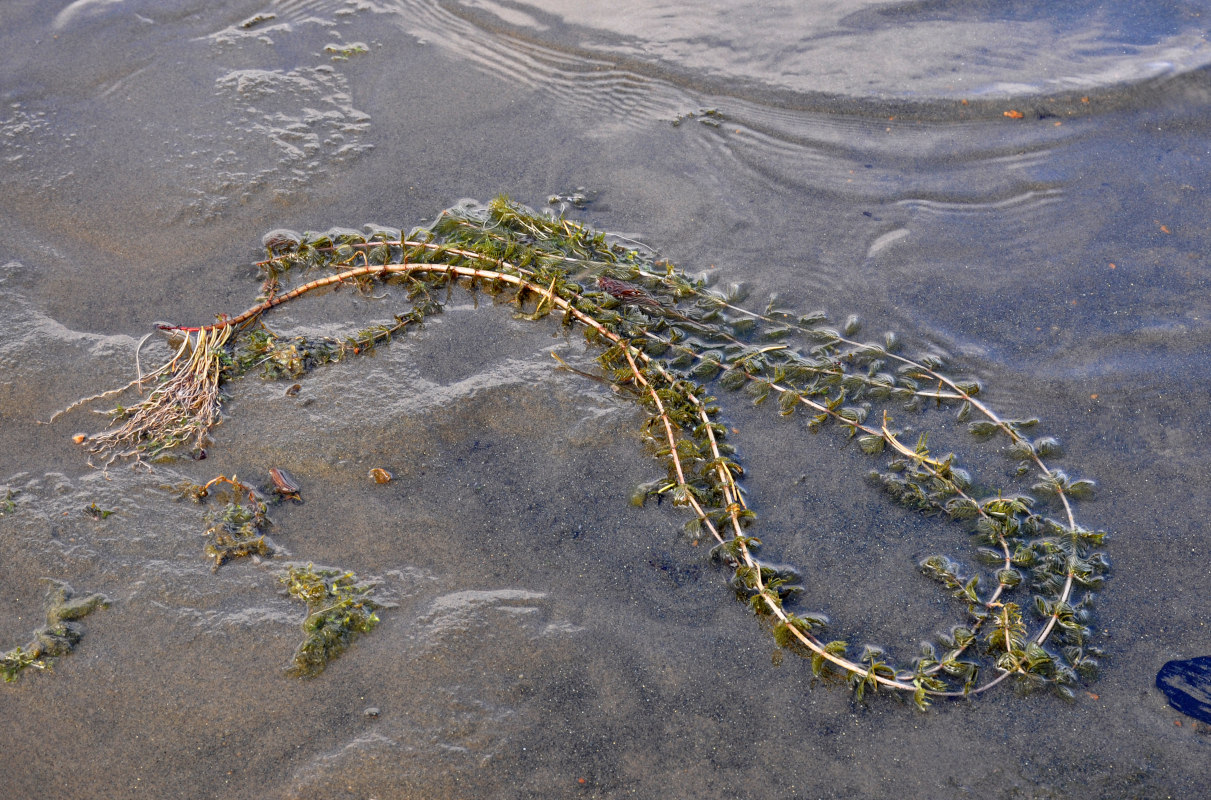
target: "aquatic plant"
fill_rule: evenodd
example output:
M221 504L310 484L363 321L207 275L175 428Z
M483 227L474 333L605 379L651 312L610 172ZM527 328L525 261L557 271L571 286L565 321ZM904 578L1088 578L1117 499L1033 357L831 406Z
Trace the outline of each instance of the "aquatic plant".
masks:
M360 582L353 572L291 564L279 576L289 595L307 605L309 611L302 624L306 637L296 650L288 673L308 678L320 674L331 660L339 656L359 634L371 631L379 620L374 611L381 606L372 596L374 585ZM224 502L222 509L209 515L205 553L212 561L212 572L234 559L252 557L270 557L280 552L265 532L269 525L267 494L280 500L300 500L300 488L284 470L273 468L265 492L234 477L220 475L205 484L184 483L163 487L201 504L214 495Z
M487 206L466 202L445 211L430 225L403 231L374 226L301 234L281 230L265 235L262 295L247 311L201 327L165 327L179 341L171 361L127 386L153 386L147 397L129 408L114 409L115 427L85 441L99 458L147 461L185 444L201 451L219 417L220 383L259 370L265 377L294 379L322 364L366 352L441 311L443 299L455 288L492 295L527 320L556 316L565 327L580 327L589 343L600 348L601 378L634 397L647 413L641 432L666 467L666 478L639 488L637 503L655 495L689 511L688 536L714 540L713 558L732 570L731 587L771 627L778 646L807 656L815 676L841 676L861 697L868 688L908 693L921 708L933 698L971 696L1013 678L1023 687L1048 686L1068 696L1079 679L1095 676L1101 652L1091 640L1090 610L1109 564L1098 548L1106 535L1078 524L1073 503L1092 494L1093 483L1048 466L1061 447L1054 437L1032 435L1037 419L1004 419L980 399L980 383L950 376L937 354L909 356L897 335L860 339L861 321L854 316L833 327L823 313L800 315L770 304L759 312L744 307L742 289L715 289L630 241L598 232L562 216L544 215L498 197ZM712 388L745 392L758 404L771 400L781 414L807 413L809 431L833 427L876 461L868 476L897 502L930 516L958 521L969 528L983 570L969 572L944 554L924 558L919 568L965 607L965 619L903 664L894 664L885 651L870 646L855 654L845 640L824 637L825 617L793 608L798 575L762 561L736 458ZM398 292L411 304L409 311L348 337L278 337L261 320L272 308L337 285ZM1017 463L1017 477L1033 476L1021 490L983 488L951 453L931 453L925 432L912 436L892 416L912 413L949 406L977 441L992 440ZM301 271L306 279L287 289L287 279Z
M14 682L25 669L50 670L55 658L68 654L73 650L83 637L83 630L77 621L99 608L107 608L111 602L103 595L95 593L82 597L76 597L73 588L65 582L50 581L51 585L46 600L45 625L34 632L32 640L24 646L19 646L0 655L0 673L6 682Z
M303 677L312 677L322 672L331 660L342 654L359 634L371 632L380 620L374 611L380 606L372 597L374 586L360 582L354 573L308 565L290 565L280 578L290 596L305 603L309 611L302 625L306 637L294 652L291 673Z
M3 499L0 499L0 516L13 512L17 506L15 500L17 492L8 488Z
M202 486L187 484L179 488L181 493L198 502L202 502L220 487L227 489L223 508L210 516L210 525L205 532L208 540L204 553L212 560L212 571L216 571L226 563L234 559L254 556L269 557L277 551L265 532L271 522L267 514L267 504L263 494L256 489L243 483L235 476L229 478L221 474Z

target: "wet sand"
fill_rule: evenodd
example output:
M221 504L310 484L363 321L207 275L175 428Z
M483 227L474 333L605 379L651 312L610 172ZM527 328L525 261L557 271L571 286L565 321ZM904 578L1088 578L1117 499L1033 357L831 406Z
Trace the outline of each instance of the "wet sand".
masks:
M113 601L81 621L84 640L48 673L0 686L0 781L14 797L847 797L1178 797L1205 793L1209 731L1170 709L1152 681L1163 662L1211 653L1201 598L1207 586L1207 307L1208 73L1190 64L1070 91L947 95L933 61L915 100L781 85L758 63L727 62L753 30L722 40L708 69L653 34L648 52L626 51L603 23L588 34L528 9L547 29L452 4L76 3L52 14L33 1L6 6L0 74L0 219L0 496L13 489L15 508L0 517L0 650L24 643L41 623L48 578ZM95 470L70 435L104 425L87 409L38 425L77 398L132 379L136 343L158 320L195 324L249 305L264 231L426 222L460 198L506 195L537 207L583 186L592 201L568 214L651 245L684 269L749 282L756 302L860 317L873 336L893 329L913 348L939 348L984 385L988 402L1009 416L1036 416L1066 447L1060 467L1100 482L1080 521L1109 532L1113 572L1096 610L1106 670L1072 700L1002 691L920 713L904 702L816 683L801 659L773 663L774 641L726 586L727 575L679 532L686 518L667 504L629 505L633 487L662 473L640 445L638 408L601 385L555 369L549 352L587 368L595 355L578 336L454 294L444 314L369 358L324 368L305 379L298 395L252 377L234 383L207 460ZM886 646L907 661L920 642L964 616L914 566L925 552L971 553L963 529L902 512L863 479L870 464L840 437L722 394L767 555L803 569L806 607L828 613L838 638ZM341 567L381 582L383 622L314 680L286 676L304 612L282 593L277 576L284 559ZM206 510L161 487L227 473L262 481L276 465L300 479L305 502L271 510L281 559L233 562L213 574L203 553ZM267 322L280 332L354 329L401 311L386 301L341 292L279 310ZM397 475L387 486L366 479L371 466ZM157 340L143 351L144 366L168 351Z

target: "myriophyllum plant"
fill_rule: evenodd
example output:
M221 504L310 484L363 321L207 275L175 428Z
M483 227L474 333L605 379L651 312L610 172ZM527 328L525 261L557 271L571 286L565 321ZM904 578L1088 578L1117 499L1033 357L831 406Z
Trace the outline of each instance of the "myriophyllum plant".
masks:
M758 312L742 306L742 291L713 289L631 242L497 198L486 206L468 202L444 211L431 225L407 232L375 226L301 234L278 230L265 235L262 295L250 309L199 327L164 326L178 340L170 361L124 388L150 388L143 400L114 412L114 425L84 442L106 464L124 458L146 463L178 448L204 449L218 421L222 383L250 372L294 380L319 365L369 351L438 312L453 289L489 293L527 319L555 318L600 349L601 377L641 404L647 416L640 429L666 467L665 478L639 488L636 499L659 496L688 511L687 534L714 541L713 557L732 570L731 586L756 614L768 620L778 646L806 655L816 676L841 676L861 697L867 689L907 693L922 708L933 698L971 696L1011 679L1026 687L1049 686L1068 696L1080 679L1095 676L1100 651L1091 643L1090 606L1109 566L1099 547L1105 534L1084 528L1075 519L1074 502L1092 494L1093 484L1048 466L1060 443L1031 434L1037 420L1003 418L981 400L979 383L952 377L936 355L908 356L894 333L875 341L861 339L856 316L833 328L822 314L800 315L770 306ZM763 562L740 479L742 474L712 391L745 391L758 403L772 401L782 415L806 412L810 431L834 427L874 460L869 476L900 504L968 526L982 570L969 573L943 554L924 558L919 568L966 608L964 619L905 664L894 664L881 648L854 649L823 634L830 624L822 615L795 609L796 574ZM391 293L410 304L406 312L347 337L278 337L261 320L273 308L338 284ZM992 440L1015 461L1022 491L980 489L953 454L931 453L925 433L910 437L893 419L928 407L949 407L977 440Z

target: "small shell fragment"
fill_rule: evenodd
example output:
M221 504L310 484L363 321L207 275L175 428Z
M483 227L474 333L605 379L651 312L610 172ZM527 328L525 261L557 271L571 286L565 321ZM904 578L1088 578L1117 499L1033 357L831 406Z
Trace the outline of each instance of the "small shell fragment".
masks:
M269 470L274 490L284 498L301 499L299 494L302 489L289 473L279 468L272 468Z
M375 483L384 484L391 482L393 475L388 471L384 469L375 467L369 471L369 476Z
M83 433L78 433L72 436L73 442L77 444L82 444L86 442L88 438L88 435Z

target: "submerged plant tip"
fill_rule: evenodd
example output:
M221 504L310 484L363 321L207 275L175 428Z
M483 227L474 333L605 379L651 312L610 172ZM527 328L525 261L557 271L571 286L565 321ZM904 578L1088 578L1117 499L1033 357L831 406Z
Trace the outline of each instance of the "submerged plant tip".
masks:
M507 306L516 317L581 327L588 344L599 349L599 375L575 368L553 353L559 369L607 383L645 409L641 438L662 465L664 475L635 489L633 503L655 498L687 511L687 538L712 540L712 558L730 569L733 593L770 624L778 647L808 657L813 676L844 679L859 698L893 690L923 709L936 699L974 696L1011 679L1023 687L1049 686L1061 692L1097 673L1089 597L1104 585L1109 563L1098 549L1105 535L1078 525L1074 505L1093 496L1094 483L1050 466L1062 452L1058 439L1033 433L1037 418L1002 418L985 401L980 381L950 375L937 355L913 356L898 332L858 341L866 324L857 314L830 328L827 314L781 308L775 295L760 311L745 307L747 287L712 288L637 243L498 197L486 204L464 201L408 232L376 225L298 234L284 229L265 234L260 298L243 312L200 327L171 328L181 339L170 361L122 388L148 392L130 406L115 408L112 428L83 441L108 463L123 457L145 462L190 448L200 454L220 419L223 384L250 373L294 382L322 365L368 354L436 314L457 290ZM747 471L732 447L714 394L719 389L744 392L814 432L834 428L873 464L863 472L895 502L972 533L975 568L943 554L924 558L918 569L952 598L959 621L907 665L895 663L893 648L851 652L846 640L820 638L830 623L821 615L788 610L801 588L795 572L762 560L750 529L756 524L741 482ZM313 676L378 622L373 592L349 573L296 564L282 575L287 592L309 608L292 671ZM277 306L341 285L403 306L390 320L338 337L279 337L263 324ZM973 476L954 453L931 452L929 432L903 420L947 408L977 443L1002 450L1016 465L1003 486ZM207 552L215 562L262 552L263 503L231 478L232 502L213 519ZM368 479L384 485L394 476L376 466ZM559 207L576 206L574 195L560 199ZM274 482L297 486L282 472ZM115 396L119 389L80 402Z

